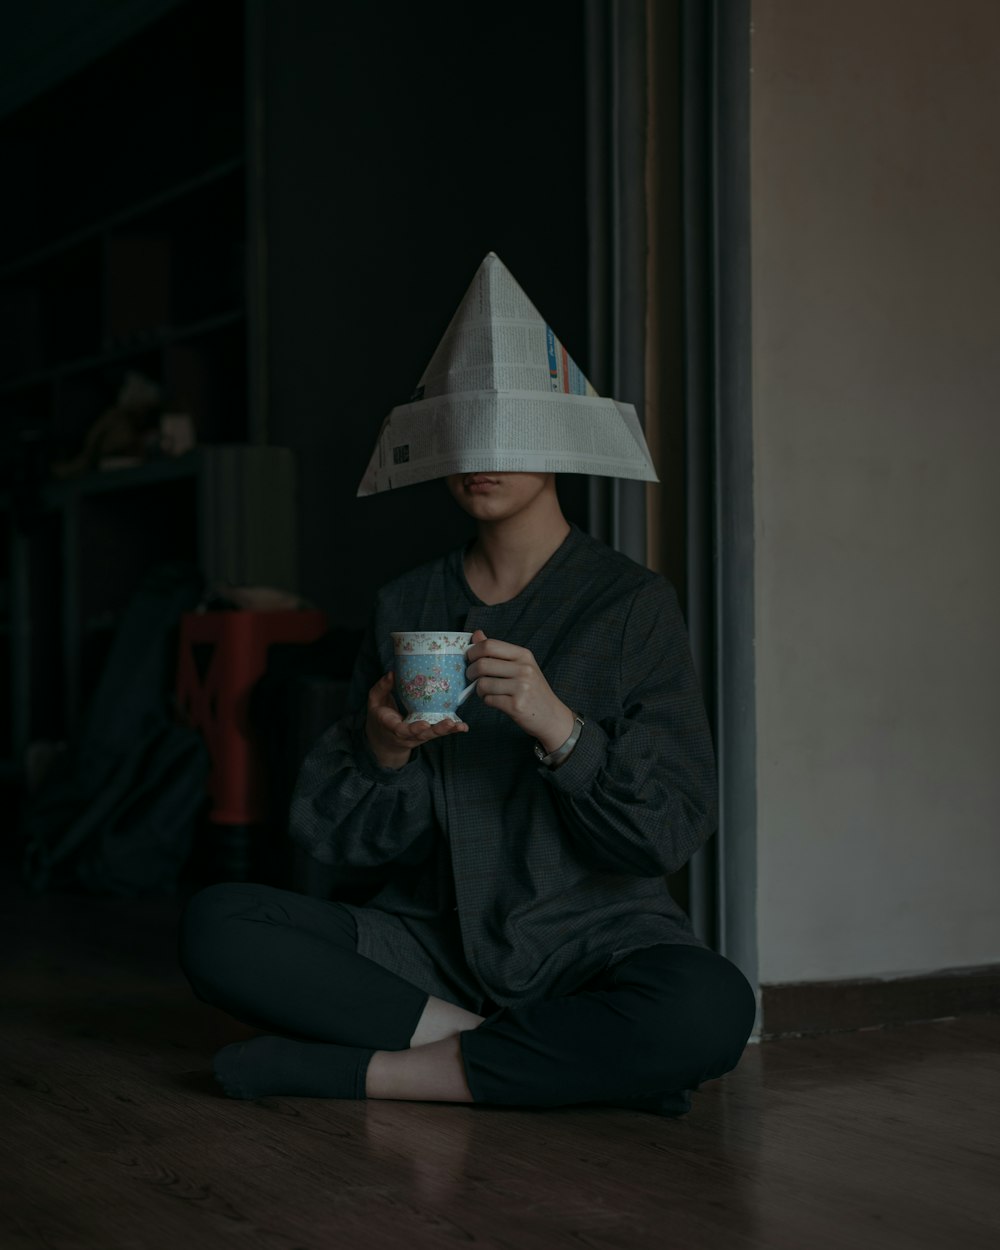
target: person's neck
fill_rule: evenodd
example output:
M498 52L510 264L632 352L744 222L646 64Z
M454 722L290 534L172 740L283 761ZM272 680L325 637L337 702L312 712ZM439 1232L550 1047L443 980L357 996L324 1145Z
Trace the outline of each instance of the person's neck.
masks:
M484 521L479 522L477 537L465 559L466 578L477 597L487 604L497 604L514 598L529 584L565 540L571 529L556 501L543 512L522 514L494 522Z

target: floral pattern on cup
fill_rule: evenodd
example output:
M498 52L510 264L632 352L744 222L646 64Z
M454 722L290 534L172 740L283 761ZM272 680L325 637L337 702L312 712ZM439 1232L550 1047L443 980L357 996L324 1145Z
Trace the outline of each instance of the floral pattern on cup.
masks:
M430 674L418 673L409 680L401 680L400 689L405 700L415 702L421 701L430 702L439 694L447 694L451 688L450 680L436 672Z
M472 633L443 631L439 632L421 631L394 631L392 637L396 654L464 654L471 645Z
M460 637L460 644L449 651L440 646L434 653L424 645L419 649L397 650L395 663L396 693L408 713L407 723L425 720L431 723L444 719L460 721L457 709L474 687L466 685L466 665L465 652L469 647L468 634ZM432 635L439 640L444 635Z

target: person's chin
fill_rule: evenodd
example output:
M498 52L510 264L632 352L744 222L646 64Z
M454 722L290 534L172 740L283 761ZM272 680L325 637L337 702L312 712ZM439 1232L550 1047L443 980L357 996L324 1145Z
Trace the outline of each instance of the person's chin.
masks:
M498 507L503 508L505 495L503 475L498 474L468 474L456 479L450 479L449 484L453 495L460 504L474 516L492 515Z
M464 497L459 500L461 506L473 519L487 521L502 520L511 510L502 500L484 495L472 495Z

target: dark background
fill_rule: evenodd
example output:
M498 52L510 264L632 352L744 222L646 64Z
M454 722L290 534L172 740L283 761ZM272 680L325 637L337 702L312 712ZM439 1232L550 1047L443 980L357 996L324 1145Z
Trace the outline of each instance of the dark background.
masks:
M587 285L582 4L577 0L487 5L394 3L294 4L269 26L264 73L265 216L268 226L270 380L267 436L300 452L303 589L346 620L361 619L377 583L455 541L469 529L439 482L361 501L353 497L385 413L410 395L480 261L495 250L586 371ZM564 481L563 501L580 520L585 498L583 479Z
M334 708L321 699L307 716L297 702L302 668L328 678L345 676L379 585L471 536L472 527L439 481L361 500L355 494L385 414L410 395L483 257L495 250L586 373L590 333L585 8L583 0L485 5L354 0L51 0L0 12L0 443L0 782L32 789L53 745L77 739L133 593L162 561L205 564L207 555L281 528L281 491L264 483L206 511L203 462L155 460L137 469L98 472L94 455L83 473L59 481L52 467L80 456L133 370L162 387L162 409L194 416L200 446L249 444L291 449L297 467L295 559L270 581L326 611L333 628L325 649L301 661L275 653L291 686L278 691L288 788L297 753ZM568 518L588 527L588 479L567 475L559 489Z
M409 395L483 256L496 250L585 371L588 367L582 4L578 0L492 5L296 1L290 4L188 3L175 5L111 50L42 90L0 119L0 159L9 193L0 198L0 275L4 287L0 382L6 478L21 427L44 440L43 460L71 455L130 367L180 380L167 405L196 406L204 441L262 440L296 451L300 484L300 591L342 622L362 623L378 584L469 532L439 484L411 488L394 497L357 500L354 494L384 414ZM201 379L192 387L177 343L165 368L151 340L128 353L128 328L159 288L170 287L172 304L152 328L187 326L242 308L246 321L200 335ZM135 225L114 223L131 209L230 164L229 172L198 193L176 196ZM8 56L29 66L44 34L8 10ZM563 498L573 519L585 521L585 485L577 478L563 483ZM169 237L165 254L128 250L130 231ZM76 8L68 2L48 7L50 41ZM61 374L55 401L48 378L83 358L93 367ZM90 2L95 18L130 6ZM116 237L111 252L95 232L110 226Z

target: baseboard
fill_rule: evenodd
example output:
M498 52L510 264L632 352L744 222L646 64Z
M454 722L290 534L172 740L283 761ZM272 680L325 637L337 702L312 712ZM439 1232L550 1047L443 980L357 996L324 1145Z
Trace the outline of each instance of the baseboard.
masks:
M852 1030L974 1014L1000 1012L1000 965L985 965L968 968L948 969L929 974L888 979L880 978L762 985L762 1039Z

